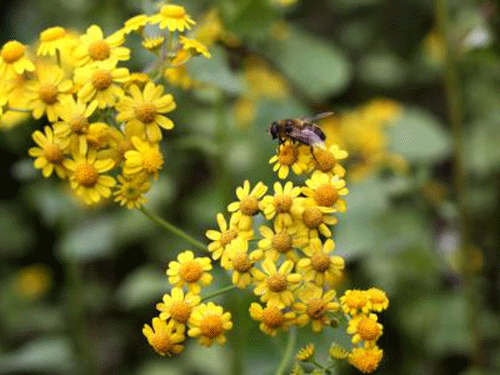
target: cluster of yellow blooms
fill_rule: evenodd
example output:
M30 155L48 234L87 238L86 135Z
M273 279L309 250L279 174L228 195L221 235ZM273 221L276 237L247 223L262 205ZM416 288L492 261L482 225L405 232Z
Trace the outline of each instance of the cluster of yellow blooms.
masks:
M177 108L173 96L165 93L162 85L154 82L162 77L168 78L172 69L181 69L190 58L197 55L211 57L205 45L187 34L194 22L181 5L160 5L158 13L151 15L141 14L127 20L122 28L107 37L98 25L91 25L83 35L77 35L61 27L52 27L41 32L35 51L15 40L7 41L0 50L0 74L3 78L0 86L1 126L8 127L14 123L8 115L12 113L31 113L36 120L45 115L50 124L32 134L37 146L29 149L29 154L35 158L34 165L46 177L56 174L62 179L68 179L73 192L87 205L97 204L113 194L115 201L130 208L139 207L146 201L144 195L149 189L150 178L157 179L164 162L159 143L163 136L161 130L173 129L174 123L165 115ZM140 35L143 47L156 55L156 59L147 73L133 72L119 64L130 59L131 50L123 45L133 33Z

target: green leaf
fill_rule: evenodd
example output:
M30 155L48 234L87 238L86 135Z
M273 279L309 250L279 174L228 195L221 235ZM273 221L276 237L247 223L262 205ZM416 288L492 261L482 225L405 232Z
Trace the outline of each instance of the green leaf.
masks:
M32 245L35 239L35 236L33 230L27 223L22 216L17 207L12 204L6 203L0 203L0 252L3 255L19 255L28 251Z
M129 273L120 286L117 291L117 297L119 302L124 308L128 310L148 305L152 303L160 302L161 296L162 294L167 292L168 286L168 279L166 275L162 274L161 270L152 266L144 266L136 269Z
M366 55L360 63L359 71L360 79L364 82L368 84L385 88L391 88L399 86L405 82L407 75L407 70L405 64L396 54L388 52L378 52L378 53Z
M471 127L469 140L467 143L467 152L469 156L465 159L468 164L468 169L481 176L487 176L488 173L500 170L500 149L498 146L498 140L500 136L500 127L498 126L500 119L500 111L496 110L495 112L489 113L486 117L473 123Z
M267 29L276 18L277 16L273 8L269 7L269 1L265 0L240 0L238 6L238 12L232 17L228 17L229 28L240 36L262 32L263 29L267 30Z
M331 44L298 30L292 30L289 38L281 43L279 51L274 56L270 56L290 80L294 83L299 86L302 91L312 99L319 101L326 98L331 95L340 94L348 85L352 77L352 69L347 57L344 52Z
M420 108L415 107L411 107L405 109L401 115L387 131L389 138L389 145L390 151L399 153L406 157L410 162L423 163L428 163L435 162L444 158L451 152L451 140L449 134L443 130L443 126L436 117L429 112Z

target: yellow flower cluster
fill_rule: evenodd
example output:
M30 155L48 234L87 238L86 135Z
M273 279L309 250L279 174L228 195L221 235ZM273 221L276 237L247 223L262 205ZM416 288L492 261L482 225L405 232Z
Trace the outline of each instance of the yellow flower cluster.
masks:
M188 37L188 32L195 23L181 5L161 4L156 15L138 15L126 21L123 27L110 35L105 35L98 25L91 25L84 34L78 35L58 26L42 31L36 46L32 48L14 40L5 43L0 50L0 73L2 77L0 88L0 128L10 127L16 119L10 114L30 112L35 119L46 117L50 124L32 134L37 147L30 148L29 153L34 159L34 166L42 171L44 178L56 173L59 178L68 180L73 192L84 204L95 205L112 196L121 205L130 208L139 207L145 202L151 179L157 179L165 160L159 146L164 130L171 130L175 124L166 115L176 108L174 97L166 92L163 85L157 83L173 66L182 67L191 57L199 55L210 58L207 48L199 41ZM140 35L143 40L142 45L156 56L149 73L133 72L120 64L130 59L131 50L124 45L132 32ZM149 25L148 33L156 27L159 37L150 36L144 28Z

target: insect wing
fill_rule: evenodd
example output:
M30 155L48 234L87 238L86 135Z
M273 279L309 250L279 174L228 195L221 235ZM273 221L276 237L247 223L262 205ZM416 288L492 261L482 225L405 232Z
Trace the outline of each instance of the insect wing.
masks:
M324 112L314 116L306 117L301 118L301 121L314 123L314 122L322 119L328 117L333 116L336 114L333 112Z
M322 138L312 129L308 127L304 127L306 128L298 129L294 128L289 135L291 138L296 140L304 144L312 146L323 146L324 142Z

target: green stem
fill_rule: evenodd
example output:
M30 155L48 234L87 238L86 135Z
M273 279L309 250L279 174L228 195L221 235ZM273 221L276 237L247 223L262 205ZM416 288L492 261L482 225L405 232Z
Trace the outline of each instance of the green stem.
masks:
M236 288L236 285L229 285L229 286L222 288L214 292L210 293L203 297L202 297L201 301L205 301L209 299L213 298L217 296L225 293Z
M207 246L190 235L181 230L170 223L154 214L143 206L141 206L138 210L154 222L166 230L178 237L183 239L195 247L203 251L208 251Z
M288 339L284 355L274 375L283 375L287 369L292 358L297 338L297 331L296 327L290 327L288 337Z
M443 39L445 58L445 65L444 80L453 140L454 168L454 186L459 214L462 259L461 272L465 281L466 295L468 302L468 323L473 345L473 360L476 365L481 365L481 354L479 332L477 319L480 315L479 313L474 284L473 253L471 243L471 221L467 207L468 198L467 175L464 161L466 154L465 146L464 113L462 103L462 95L457 64L456 47L451 43L452 39L449 16L450 10L447 0L435 0L435 12L437 27Z

